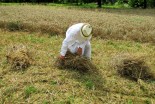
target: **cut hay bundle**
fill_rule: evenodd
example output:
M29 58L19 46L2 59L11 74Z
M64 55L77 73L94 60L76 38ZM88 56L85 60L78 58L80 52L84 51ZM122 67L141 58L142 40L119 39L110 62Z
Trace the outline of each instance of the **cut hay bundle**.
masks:
M83 72L93 69L95 69L95 67L90 60L84 57L80 56L76 54L73 54L69 52L67 52L65 59L66 60L62 60L58 58L56 61L56 66L60 68L64 68L75 69L81 71L85 71Z
M146 64L141 58L125 58L127 59L123 59L119 65L117 65L118 71L121 76L127 77L134 80L143 79L141 80L146 80L154 78L153 74L150 69Z
M23 69L27 68L30 64L32 60L31 61L30 53L28 51L27 47L22 44L18 45L12 45L8 47L6 56L7 60L8 63L11 64L11 68L17 70Z

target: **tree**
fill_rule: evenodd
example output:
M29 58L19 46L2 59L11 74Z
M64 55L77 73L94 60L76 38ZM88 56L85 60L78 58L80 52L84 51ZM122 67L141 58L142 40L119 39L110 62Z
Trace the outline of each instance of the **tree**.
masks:
M101 8L102 6L101 0L97 0L98 8Z
M147 2L148 1L144 0L144 9L148 8L147 7Z

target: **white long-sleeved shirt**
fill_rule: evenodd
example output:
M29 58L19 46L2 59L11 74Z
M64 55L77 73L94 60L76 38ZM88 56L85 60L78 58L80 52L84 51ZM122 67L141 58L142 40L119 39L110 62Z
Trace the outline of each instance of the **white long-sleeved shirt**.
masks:
M74 25L71 26L71 28L70 26L66 32L66 38L63 40L60 54L63 56L65 56L68 49L68 47L72 46L76 41L79 45L78 47L79 47L83 48L91 38L92 37L87 38L87 39L82 37L80 34L81 34L81 29L84 24L85 23L79 23Z

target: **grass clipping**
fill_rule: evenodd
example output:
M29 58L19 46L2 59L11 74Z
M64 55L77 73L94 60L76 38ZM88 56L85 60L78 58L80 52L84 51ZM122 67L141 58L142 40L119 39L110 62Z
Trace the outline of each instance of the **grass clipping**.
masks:
M119 63L117 63L116 67L118 71L118 72L121 76L126 77L130 79L135 80L137 81L138 79L147 80L151 79L155 79L155 72L154 74L152 70L151 72L151 70L144 61L143 58L137 58L133 57L135 58L131 57L128 57L120 59Z
M11 66L12 69L17 70L21 70L25 69L30 66L31 60L32 62L30 55L29 51L28 51L27 47L22 44L18 44L20 45L10 45L7 50L7 54L6 55L7 61Z
M94 69L96 69L95 65L92 64L94 63L90 62L92 61L82 56L76 55L78 54L73 54L68 51L66 55L65 60L62 60L58 58L56 61L55 65L59 68L64 69L65 68L74 69L84 72Z

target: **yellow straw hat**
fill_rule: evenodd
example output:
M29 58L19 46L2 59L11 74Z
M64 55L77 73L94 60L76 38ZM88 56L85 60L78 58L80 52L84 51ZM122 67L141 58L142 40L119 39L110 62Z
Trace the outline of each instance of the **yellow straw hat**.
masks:
M92 33L91 35L92 31L92 26L89 24L84 24L81 29L81 35L83 38L87 38L91 37Z

